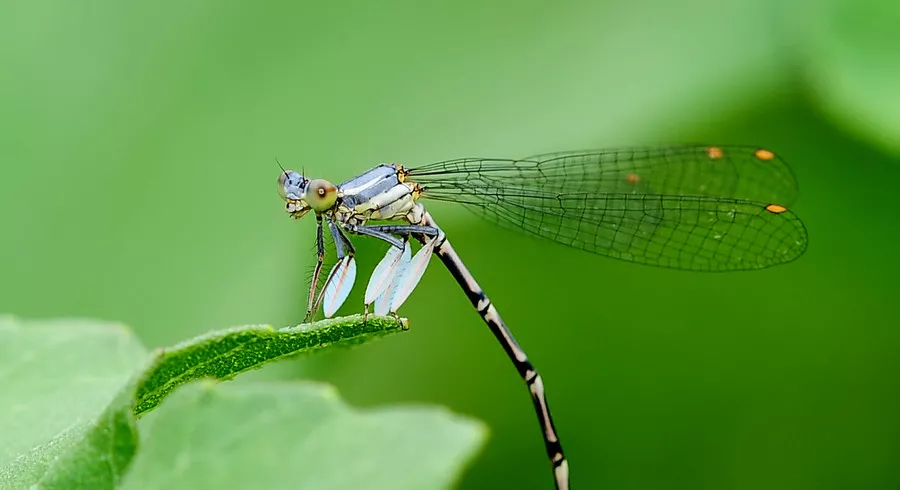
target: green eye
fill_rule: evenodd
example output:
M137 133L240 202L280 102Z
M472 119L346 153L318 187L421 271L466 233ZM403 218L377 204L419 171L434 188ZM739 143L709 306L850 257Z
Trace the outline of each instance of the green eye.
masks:
M335 204L337 197L337 188L331 182L320 179L310 181L306 189L306 201L312 209L318 212L322 212L328 210Z

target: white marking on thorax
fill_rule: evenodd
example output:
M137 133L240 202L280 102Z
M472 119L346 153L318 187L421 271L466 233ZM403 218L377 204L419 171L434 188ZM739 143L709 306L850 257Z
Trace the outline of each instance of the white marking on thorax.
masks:
M358 205L354 211L359 214L367 214L373 219L377 219L390 220L404 217L416 205L412 192L412 185L408 184L398 184L383 193L377 195L365 202Z
M381 179L373 178L365 181L360 185L356 187L342 187L341 190L344 195L354 195L359 194L365 190L370 188L380 183L381 183Z

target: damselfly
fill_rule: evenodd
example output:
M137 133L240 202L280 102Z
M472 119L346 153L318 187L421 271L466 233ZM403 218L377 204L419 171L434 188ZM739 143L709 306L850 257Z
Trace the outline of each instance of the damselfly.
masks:
M333 316L349 294L357 274L350 234L381 239L391 245L371 276L365 292L365 311L373 304L376 315L395 314L419 282L433 253L440 257L508 355L530 391L558 489L569 488L568 466L549 410L541 377L500 317L496 309L460 259L444 233L420 202L424 198L461 203L495 222L597 254L649 265L695 271L731 271L761 269L795 260L807 249L807 232L800 219L787 208L798 192L795 177L785 162L769 150L742 146L680 146L552 153L521 159L462 158L411 168L396 164L382 164L338 185L284 169L277 182L289 214L297 219L312 211L317 219L317 262L307 301L308 319L321 307L326 317ZM331 270L319 296L316 292L325 254L324 233L326 226L334 241L338 263ZM410 237L423 244L415 256L411 256Z

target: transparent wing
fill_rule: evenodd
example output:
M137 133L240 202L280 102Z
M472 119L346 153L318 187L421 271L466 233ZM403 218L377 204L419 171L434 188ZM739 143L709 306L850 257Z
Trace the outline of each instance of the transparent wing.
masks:
M807 233L800 219L785 207L797 196L796 180L785 162L769 151L748 147L726 146L689 146L679 147L568 152L540 155L519 160L459 159L410 170L409 178L424 187L423 197L463 203L494 222L515 227L538 236L609 257L663 267L708 271L759 269L795 260L807 247Z
M630 148L624 149L578 151L542 154L519 160L506 160L471 158L445 161L410 170L410 177L433 190L445 190L453 193L474 194L479 188L518 187L554 192L629 193L726 197L788 206L797 196L797 182L788 164L771 151L747 146L694 146Z

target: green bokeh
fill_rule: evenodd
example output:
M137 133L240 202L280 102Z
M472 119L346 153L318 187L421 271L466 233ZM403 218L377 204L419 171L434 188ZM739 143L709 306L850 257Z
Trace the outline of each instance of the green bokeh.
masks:
M553 150L692 141L757 144L775 149L793 165L802 186L796 209L810 230L810 247L805 257L787 266L754 273L692 274L616 262L488 226L463 210L437 202L430 207L543 374L577 489L804 489L897 488L900 484L898 278L896 182L900 176L897 114L899 31L890 20L898 8L888 0L808 2L613 0L577 3L456 1L319 3L211 1L139 3L113 1L12 0L0 7L0 311L27 317L92 316L129 323L149 346L166 345L207 330L249 323L293 324L301 319L313 255L313 223L289 221L275 192L276 161L337 181L385 160L413 165L460 156L518 157ZM413 324L410 334L284 366L270 375L311 377L333 382L352 403L434 402L482 419L492 428L488 449L462 481L461 488L551 488L549 472L527 394L506 358L447 273L436 262L402 312ZM361 284L385 246L358 239ZM341 313L359 310L361 291L355 291Z

